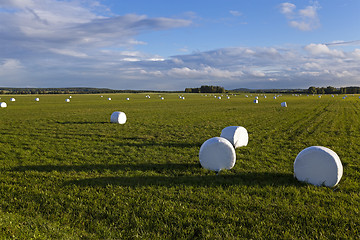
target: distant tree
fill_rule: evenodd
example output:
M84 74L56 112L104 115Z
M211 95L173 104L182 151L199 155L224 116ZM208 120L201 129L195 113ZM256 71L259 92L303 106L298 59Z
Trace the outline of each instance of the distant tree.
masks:
M313 86L312 86L308 88L308 93L311 94L316 94L317 93L317 89Z

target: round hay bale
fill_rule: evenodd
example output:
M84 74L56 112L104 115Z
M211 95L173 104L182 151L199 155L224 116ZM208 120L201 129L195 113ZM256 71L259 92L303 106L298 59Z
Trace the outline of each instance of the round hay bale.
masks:
M72 98L72 96L69 96L69 98Z
M164 97L161 97L161 100L164 100Z
M287 107L287 103L286 102L282 102L281 105L281 107Z
M70 99L66 99L65 102L70 102Z
M7 106L6 102L1 102L0 105L1 108L6 108Z
M116 111L111 114L111 118L110 119L111 123L125 124L127 119L126 114L124 112Z
M107 99L110 101L113 99L109 98Z
M127 101L131 100L129 99L131 98L126 98Z
M254 102L255 103L257 104L258 103L258 99L255 99Z
M301 151L297 156L294 162L294 175L299 181L303 181L317 186L323 186L332 187L336 186L339 182L343 174L343 167L339 157L334 151L325 147L319 146L311 146Z
M38 102L39 100L39 98L34 98L36 99L34 100Z
M239 126L230 126L225 128L224 128L221 133L220 137L222 137L228 140L234 147L235 148L246 146L247 146L248 142L248 134L247 130L243 127Z
M236 159L236 155L235 150L233 146L227 139L220 137L215 137L207 140L203 143L200 149L199 154L200 165L206 169L218 172L224 169L231 169L235 165Z
M273 99L276 99L278 97L274 96Z
M10 101L14 101L13 102L17 100L15 98L11 98Z

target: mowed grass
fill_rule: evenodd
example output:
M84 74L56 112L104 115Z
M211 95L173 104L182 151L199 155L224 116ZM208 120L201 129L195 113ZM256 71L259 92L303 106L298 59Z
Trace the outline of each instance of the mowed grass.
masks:
M253 104L254 95L247 98L242 94L221 100L199 94L185 94L185 100L180 100L177 94L161 94L165 99L161 100L158 94L150 94L150 99L145 98L145 94L104 94L102 99L99 95L72 95L71 103L65 103L65 95L40 95L40 102L34 102L35 96L14 96L17 102L9 102L10 96L2 95L0 101L6 101L9 107L0 109L0 239L240 239L359 239L360 179L360 98L349 95L345 100L340 96L322 96L283 96L275 100L269 93L267 98L259 97L259 104ZM298 153L305 148L314 145L324 146L333 150L339 155L344 167L344 175L336 188L318 187L298 182L293 176L293 163ZM219 136L223 128L229 126L243 126L249 131L249 146L236 149L237 161L233 169L224 171L219 174L203 169L199 163L198 155L201 144L209 138ZM110 114L115 111L124 111L128 117L125 125L110 124ZM282 101L287 101L288 108L279 107Z

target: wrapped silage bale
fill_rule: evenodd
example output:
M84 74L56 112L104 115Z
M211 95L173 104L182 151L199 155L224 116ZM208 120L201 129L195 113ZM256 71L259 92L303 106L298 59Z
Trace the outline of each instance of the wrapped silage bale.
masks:
M111 114L111 118L110 119L111 123L125 124L127 119L126 114L123 112L119 111L116 111Z
M6 102L1 102L0 105L1 108L6 108L7 106Z
M256 95L255 99L259 99L258 95L257 97Z
M128 101L131 99L127 98L125 99Z
M281 107L287 107L287 103L286 102L282 102L281 105Z
M70 102L70 99L65 99L65 102Z
M273 99L276 99L278 97L274 96Z
M320 146L311 146L301 151L297 156L294 162L294 176L300 181L306 182L318 186L323 186L332 187L336 186L339 182L343 174L343 167L339 157L335 152L328 148Z
M255 103L257 104L258 103L258 99L255 99L254 102Z
M218 99L221 99L221 96L219 96Z
M109 98L107 99L110 101L113 99Z
M214 171L219 172L224 169L231 169L235 165L236 159L236 155L235 150L233 146L227 139L220 137L216 137L208 139L204 142L200 148L199 155L200 165L206 169Z
M69 96L70 100L72 97L73 96Z
M13 102L17 100L15 98L11 98L11 99L9 100Z
M39 98L34 98L36 99L34 100L38 102L39 100Z
M221 132L220 138L221 137L222 137L228 140L234 147L235 148L246 146L247 146L248 142L248 133L246 129L244 127L240 126L227 126L229 127L225 127Z

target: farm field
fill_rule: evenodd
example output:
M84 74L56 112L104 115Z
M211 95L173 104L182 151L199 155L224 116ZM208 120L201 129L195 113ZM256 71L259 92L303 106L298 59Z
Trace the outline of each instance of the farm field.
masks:
M299 96L285 95L273 100L273 94L268 94L266 99L259 95L259 104L253 104L254 94L246 98L244 94L217 99L210 95L184 94L185 100L179 99L178 94L161 94L164 100L152 92L150 100L141 94L72 95L71 102L65 103L66 95L52 95L0 96L9 106L0 110L0 239L241 239L360 239L360 177L360 100L358 95L350 95L345 99L340 96ZM344 175L336 188L318 187L299 182L293 176L293 163L298 153L305 148L313 145L329 147L338 154L344 167ZM237 160L233 169L222 171L219 175L200 166L198 157L200 146L209 138L220 136L221 130L228 126L244 126L249 132L249 145L236 149ZM110 123L110 114L115 111L124 111L128 117L125 125ZM285 101L289 107L281 108L280 103ZM15 96L16 102L8 101ZM39 97L41 101L35 102L35 97Z

